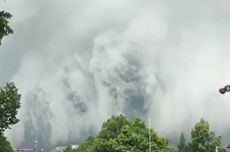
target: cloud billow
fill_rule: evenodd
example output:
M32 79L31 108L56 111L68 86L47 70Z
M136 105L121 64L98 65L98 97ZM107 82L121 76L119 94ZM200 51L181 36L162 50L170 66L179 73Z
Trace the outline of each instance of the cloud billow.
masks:
M230 71L227 70L230 64L228 58L230 46L228 45L229 35L229 4L226 0L222 2L214 1L184 1L178 0L173 3L168 1L130 0L71 0L67 2L60 1L31 1L25 0L18 2L12 0L5 3L1 2L3 8L15 14L12 23L15 34L3 40L3 44L0 53L0 72L4 73L0 80L1 84L12 79L22 92L22 106L19 115L21 121L6 133L14 146L30 145L33 138L39 139L44 146L54 146L78 142L99 130L102 122L113 114L122 113L130 117L138 116L144 119L151 118L152 126L163 135L170 138L177 136L180 131L187 131L202 117L209 120L214 130L223 135L229 131L230 123L222 119L228 114L228 96L222 96L218 94L218 88L229 82ZM11 68L4 68L7 63ZM227 136L225 142L229 141Z

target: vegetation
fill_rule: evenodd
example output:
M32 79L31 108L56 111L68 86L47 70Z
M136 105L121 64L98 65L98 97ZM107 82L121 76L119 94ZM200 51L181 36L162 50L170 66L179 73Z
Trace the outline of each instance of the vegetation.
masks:
M197 123L196 123L194 127L191 132L191 140L188 144L186 141L186 139L183 133L181 133L177 146L178 150L178 152L215 152L215 147L217 146L221 146L221 138L220 136L216 136L214 132L210 130L210 128L208 122L202 119ZM225 149L219 149L219 152L224 152L227 150Z
M65 148L63 152L71 152L73 149L72 150L71 146L67 146L69 147Z
M13 150L10 144L7 140L3 133L4 133L5 129L9 129L11 124L12 125L15 124L19 121L16 117L17 113L17 111L20 107L20 94L18 94L18 90L12 81L11 83L7 83L6 86L5 86L1 88L0 86L0 152L13 152ZM0 11L0 44L1 46L1 41L3 37L9 35L7 34L13 33L13 31L8 24L9 23L8 20L13 16L9 13L4 11Z
M119 116L113 116L105 122L103 124L100 132L99 133L96 137L90 137L84 142L76 149L69 150L68 152L145 152L149 147L148 138L149 140L149 130L144 123L140 119L136 118L130 121L126 119L127 118L122 115L117 115ZM166 139L158 136L158 135L155 131L151 129L151 148L156 151L172 152L176 151L168 145L168 140Z
M140 119L136 118L130 121L125 118L122 114L117 116L113 116L105 122L103 124L101 130L96 137L90 137L84 142L76 149L71 149L70 147L66 148L64 152L144 152L148 151L149 145L148 140L149 130L144 123ZM150 129L151 133L151 145L152 151L157 152L215 152L215 147L221 145L221 136L216 136L214 132L210 130L208 122L202 119L198 123L197 122L191 132L191 140L187 143L184 133L181 133L178 141L177 148L173 148L169 146L168 140L159 136L154 130ZM228 152L224 149L220 149L219 152Z
M0 152L13 152L13 150L10 144L7 140L6 137L3 136L3 133L0 132Z
M217 137L214 132L210 130L208 122L202 119L195 125L196 126L192 129L191 134L191 141L188 145L189 149L193 151L200 152L213 152L215 151L215 147L221 145L221 136Z
M12 83L7 83L6 87L0 88L0 132L2 132L6 129L10 128L10 125L16 124L19 120L16 117L17 113L17 109L20 108L20 94L18 94L18 91L14 84L14 83L10 82Z
M182 132L179 139L177 146L178 150L178 152L186 152L188 147L187 148L186 139L183 132Z
M17 109L20 108L20 96L18 93L18 91L14 84L14 83L10 82L12 83L7 83L6 87L0 88L0 152L13 152L13 150L10 144L4 136L3 133L5 130L6 129L10 128L10 125L16 124L19 120L16 117L17 113Z
M8 20L13 16L9 13L4 11L0 11L0 44L1 46L1 41L3 37L8 35L12 33L13 33L13 31L8 24L9 22Z

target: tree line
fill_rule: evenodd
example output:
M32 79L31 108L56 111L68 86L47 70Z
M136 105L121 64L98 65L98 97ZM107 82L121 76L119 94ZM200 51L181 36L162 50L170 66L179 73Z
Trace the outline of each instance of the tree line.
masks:
M159 136L153 129L149 129L141 119L135 118L129 121L124 115L120 115L116 116L112 116L111 118L104 122L100 131L96 136L91 136L86 140L81 143L78 148L72 149L69 145L63 152L149 152L149 145L151 145L151 150L154 152L215 152L216 146L221 146L221 136L216 136L214 132L210 130L209 123L203 119L196 123L194 127L191 131L191 140L187 142L184 133L181 133L180 137L179 137L177 146L170 146L168 139ZM226 152L226 149L219 149L219 152ZM150 134L150 140L148 139Z

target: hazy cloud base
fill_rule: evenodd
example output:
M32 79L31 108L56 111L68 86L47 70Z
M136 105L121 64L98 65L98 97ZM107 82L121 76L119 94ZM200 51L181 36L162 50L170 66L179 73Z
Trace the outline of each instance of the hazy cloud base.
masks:
M0 2L0 8L11 12L14 16L11 22L15 33L3 40L0 53L0 62L1 84L13 79L22 94L22 105L19 116L21 120L11 131L6 133L14 146L29 144L36 138L45 146L77 142L98 131L103 121L114 114L123 113L129 117L138 116L144 119L151 118L153 127L162 135L171 138L177 137L180 131L189 132L191 127L202 117L208 120L215 131L225 137L225 142L229 142L230 122L226 117L230 114L230 103L228 95L223 96L217 93L219 88L229 82L230 74L229 68L230 64L229 56L230 22L230 2L226 0L221 1L213 0L198 0L190 1L178 0L174 1L164 0L72 0L65 1L57 0L53 1L49 0L23 0L19 1L11 0L5 2Z

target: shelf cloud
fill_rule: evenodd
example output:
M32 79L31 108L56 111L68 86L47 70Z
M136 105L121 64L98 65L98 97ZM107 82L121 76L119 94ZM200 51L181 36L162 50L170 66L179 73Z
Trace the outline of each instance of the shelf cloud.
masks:
M230 98L228 94L222 95L218 93L218 89L229 83L230 73L229 46L230 32L230 2L226 0L201 1L197 0L189 1L178 0L174 1L164 0L72 0L65 1L25 0L18 1L0 1L0 8L10 12L15 16L11 20L11 25L15 33L3 39L0 54L0 82L2 86L8 81L14 81L22 95L22 106L19 112L20 122L5 133L15 147L33 144L33 140L38 139L40 144L46 147L68 144L74 144L98 132L103 121L115 114L121 113L130 118L138 116L145 120L150 117L152 126L161 135L175 140L181 131L189 133L191 128L201 117L209 121L213 130L223 136L225 144L230 140L230 122L225 117L230 114Z

